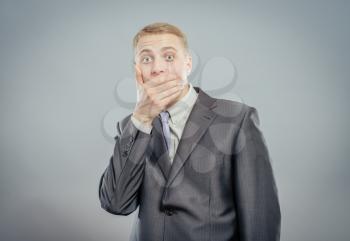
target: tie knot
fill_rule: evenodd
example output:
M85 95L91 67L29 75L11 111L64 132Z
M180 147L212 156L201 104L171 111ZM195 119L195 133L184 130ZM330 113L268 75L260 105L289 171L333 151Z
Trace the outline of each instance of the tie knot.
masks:
M160 115L162 122L164 122L168 123L169 117L169 112L167 111L163 111L159 113L161 114Z

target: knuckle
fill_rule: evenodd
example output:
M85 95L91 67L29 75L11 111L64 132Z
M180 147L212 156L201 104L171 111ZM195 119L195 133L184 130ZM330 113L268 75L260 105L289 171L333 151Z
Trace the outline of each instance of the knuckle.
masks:
M157 101L154 95L150 95L152 96L149 96L150 101L152 104L156 104L157 102Z
M148 96L150 96L150 97L154 95L154 91L153 93L152 89L147 88L145 91L146 91Z
M163 104L162 101L157 101L155 104L155 106L159 109L163 108Z

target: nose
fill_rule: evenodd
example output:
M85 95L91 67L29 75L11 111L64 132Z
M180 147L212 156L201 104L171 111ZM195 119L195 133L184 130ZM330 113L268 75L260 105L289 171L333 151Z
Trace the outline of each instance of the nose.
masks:
M156 76L160 74L165 73L167 69L166 66L165 62L158 58L155 58L153 62L151 73L154 76Z

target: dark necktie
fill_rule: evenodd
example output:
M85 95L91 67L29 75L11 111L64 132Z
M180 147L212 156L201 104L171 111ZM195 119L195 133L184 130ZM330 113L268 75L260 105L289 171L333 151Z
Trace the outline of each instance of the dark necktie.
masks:
M170 146L170 143L168 143L167 136L171 136L169 135L170 132L168 122L167 120L169 116L167 113L160 113L155 119L153 123L154 125L154 129L152 132L153 137L152 140L151 147L153 148L152 155L154 160L156 160L160 167L165 177L167 177L171 167L171 163L168 148L167 146ZM164 133L168 133L168 134L164 134Z
M167 111L162 111L164 112L160 112L160 114L162 125L163 134L164 138L166 141L168 151L170 152L171 146L171 139L169 123L169 112Z

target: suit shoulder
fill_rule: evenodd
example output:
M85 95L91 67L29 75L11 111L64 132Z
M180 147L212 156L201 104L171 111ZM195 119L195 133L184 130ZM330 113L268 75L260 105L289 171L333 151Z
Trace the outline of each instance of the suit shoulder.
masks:
M118 121L116 125L117 129L120 133L122 133L127 124L131 118L132 113L126 116L122 119Z
M215 98L216 100L216 104L215 111L217 114L229 117L232 117L240 119L244 118L245 115L250 111L255 110L255 108L245 103L227 99Z

